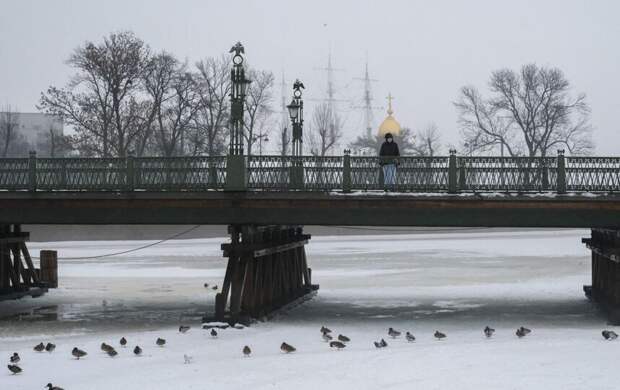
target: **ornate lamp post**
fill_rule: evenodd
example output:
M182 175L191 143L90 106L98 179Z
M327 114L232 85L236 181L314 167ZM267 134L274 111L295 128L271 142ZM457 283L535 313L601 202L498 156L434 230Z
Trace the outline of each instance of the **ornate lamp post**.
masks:
M303 153L303 110L302 89L305 89L303 83L297 79L293 86L293 98L290 104L287 106L292 125L292 163L290 175L290 183L293 188L301 189L303 186L303 162L301 158Z
M297 79L293 86L293 98L290 104L287 106L292 125L292 156L298 157L302 156L303 150L303 110L302 89L305 89L303 83Z
M233 66L231 72L231 91L230 96L231 102L230 125L230 145L227 160L226 190L244 190L246 187L246 164L244 154L244 105L247 88L251 81L246 78L243 64L244 60L244 46L239 42L229 50L233 54Z

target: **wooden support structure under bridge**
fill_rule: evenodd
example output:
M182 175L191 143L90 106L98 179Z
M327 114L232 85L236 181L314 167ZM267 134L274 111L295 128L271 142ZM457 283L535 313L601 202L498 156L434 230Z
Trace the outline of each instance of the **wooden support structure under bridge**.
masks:
M592 252L592 286L584 286L584 290L588 298L601 305L608 315L608 321L614 325L620 325L620 230L614 229L592 228L591 238L584 238L582 240Z
M17 299L28 295L34 297L42 295L47 291L48 287L56 287L56 283L48 283L46 276L42 278L40 270L35 268L31 257L27 248L26 243L29 239L29 233L21 231L21 226L17 224L2 224L0 227L0 300ZM52 252L53 261L56 265L56 257L55 252L51 251L46 252Z
M311 297L320 286L311 283L311 270L308 265L304 247L311 238L309 234L304 234L302 226L291 226L273 225L265 226L243 225L229 225L230 243L222 244L221 248L228 259L224 282L221 291L216 296L214 319L219 321L238 322L248 322L252 319L267 317L273 312Z

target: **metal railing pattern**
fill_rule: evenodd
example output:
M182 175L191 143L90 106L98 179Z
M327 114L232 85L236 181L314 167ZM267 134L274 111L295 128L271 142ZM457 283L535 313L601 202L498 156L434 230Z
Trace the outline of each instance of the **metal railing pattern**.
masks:
M227 177L244 176L245 191L368 191L385 189L381 157L342 156L305 156L301 157L283 156L252 156L244 158L243 164L226 164L230 156L199 157L83 158L38 158L32 153L29 158L0 158L0 191L202 191L227 189ZM448 193L471 192L620 192L620 157L565 157L562 153L555 157L462 157L452 154L448 156L423 157L403 156L389 162L397 163L395 184L388 189L400 192L433 192Z

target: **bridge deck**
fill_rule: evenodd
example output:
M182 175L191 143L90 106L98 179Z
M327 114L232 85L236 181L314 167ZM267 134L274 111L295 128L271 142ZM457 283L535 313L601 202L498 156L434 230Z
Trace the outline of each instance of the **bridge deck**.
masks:
M401 226L536 227L560 227L583 228L601 227L620 228L620 195L569 194L565 195L549 194L407 194L372 192L362 192L349 194L308 192L133 192L0 192L0 223L39 224L271 224Z

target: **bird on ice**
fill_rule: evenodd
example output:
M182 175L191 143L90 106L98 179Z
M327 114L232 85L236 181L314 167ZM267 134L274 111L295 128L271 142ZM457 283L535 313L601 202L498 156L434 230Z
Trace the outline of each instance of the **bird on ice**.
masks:
M185 333L190 330L190 326L181 325L179 328L179 332L184 334Z
M393 338L396 338L400 336L401 334L401 332L394 329L390 327L388 330L388 335Z
M441 340L447 337L446 334L443 333L438 331L435 331L434 336L436 339Z
M285 342L283 342L280 347L281 351L286 353L290 353L296 351L296 347L295 349L292 345L290 345Z
M415 336L413 335L408 331L407 331L405 336L407 341L410 342L416 341L415 340Z
M22 370L19 366L11 364L10 364L6 367L8 367L9 371L11 371L13 375L18 374L22 372Z
M531 330L522 326L521 327L517 329L515 334L520 338L524 337L530 333L531 333Z
M74 347L72 351L72 355L78 360L82 357L86 356L87 354L88 353L76 347Z
M45 350L45 346L41 341L41 343L37 345L34 348L33 347L34 351L41 352Z
M101 345L101 350L107 353L109 351L113 349L113 347L112 346L107 344L104 341Z
M327 342L331 341L334 338L328 333L323 333L322 336L323 340Z
M187 364L191 364L193 360L193 357L189 356L186 354L184 354L184 363Z
M214 338L216 338L218 335L217 331L214 329L216 328L212 328L210 332L210 335Z
M45 350L50 353L54 351L56 347L56 345L52 343L48 342L46 346L45 345Z
M350 342L350 338L346 336L339 334L338 337L338 341L343 342L343 343Z
M209 287L209 283L204 283L204 288L208 288Z
M136 356L140 356L142 353L142 348L138 346L136 346L133 351L133 352Z
M124 347L127 345L127 341L125 337L122 337L120 340L120 344L123 348Z
M495 329L491 328L488 326L486 326L483 331L485 336L488 338L492 337L495 331Z
M602 336L607 340L614 340L619 336L614 331L604 330L602 332Z
M321 333L326 334L326 333L330 333L332 332L331 329L328 328L324 326L321 326L321 330L320 328Z
M242 351L244 355L244 356L249 357L251 355L251 351L250 347L246 345L246 347L245 345Z
M212 288L212 290L217 290L218 288L217 284L216 286L215 284Z
M64 390L63 388L56 386L54 386L50 383L48 383L45 387L49 389L47 390Z
M10 357L10 361L12 364L16 364L20 362L20 357L18 353L16 352Z
M156 343L156 345L161 346L159 347L163 347L166 343L166 340L161 338L157 338Z
M329 343L329 345L331 348L335 348L339 350L345 348L346 346L347 345L343 343L345 342L337 341L333 341Z

